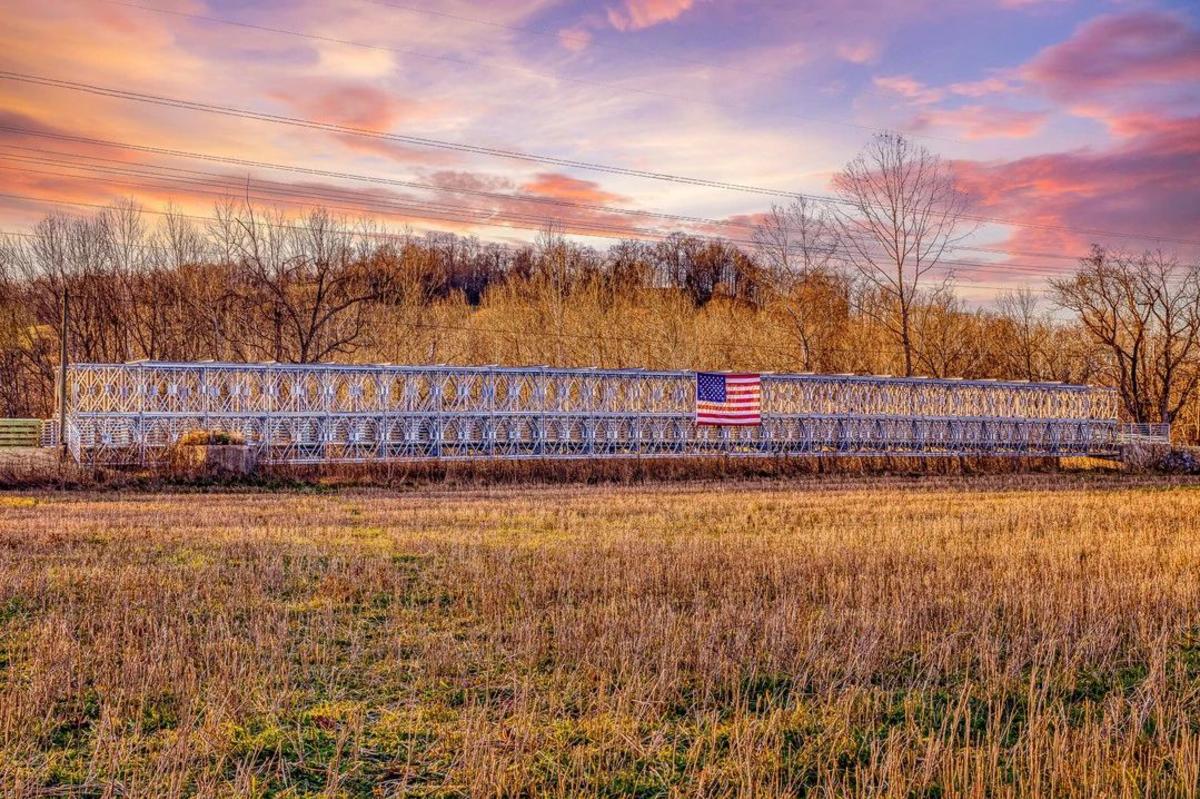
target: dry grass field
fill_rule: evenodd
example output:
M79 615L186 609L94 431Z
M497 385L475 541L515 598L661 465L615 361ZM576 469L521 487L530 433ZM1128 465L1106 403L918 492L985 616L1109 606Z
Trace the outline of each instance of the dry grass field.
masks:
M1181 797L1196 794L1200 766L1200 490L1060 475L1033 477L808 480L798 484L478 489L436 492L0 495L0 793L6 796L448 796Z

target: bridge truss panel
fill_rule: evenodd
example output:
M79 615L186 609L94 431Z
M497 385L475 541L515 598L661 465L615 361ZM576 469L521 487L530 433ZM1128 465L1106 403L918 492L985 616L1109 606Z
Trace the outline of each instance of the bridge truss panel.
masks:
M188 431L199 429L236 432L259 449L262 461L277 463L361 462L392 459L577 458L705 455L1040 455L1111 454L1120 444L1115 391L1101 388L1061 384L830 375L763 375L763 425L751 428L702 427L693 424L694 372L488 367L148 363L76 365L69 369L69 448L83 461L102 463L151 463L165 457L171 444Z

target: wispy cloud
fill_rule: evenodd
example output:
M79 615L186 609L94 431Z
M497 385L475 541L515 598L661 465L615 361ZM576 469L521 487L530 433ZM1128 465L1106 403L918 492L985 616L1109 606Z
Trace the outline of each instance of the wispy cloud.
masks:
M929 109L918 114L910 125L910 129L918 131L935 130L945 130L969 140L1000 139L1020 139L1032 136L1043 127L1049 116L1048 112L1018 110L1009 108L978 105L968 105L950 109Z
M851 42L845 42L837 46L836 51L837 56L843 60L855 64L866 64L875 62L879 58L880 48L878 42L867 40L859 40Z
M945 90L928 86L908 75L891 75L889 76L877 76L872 80L875 86L898 95L912 102L919 104L930 104L938 102L944 98Z

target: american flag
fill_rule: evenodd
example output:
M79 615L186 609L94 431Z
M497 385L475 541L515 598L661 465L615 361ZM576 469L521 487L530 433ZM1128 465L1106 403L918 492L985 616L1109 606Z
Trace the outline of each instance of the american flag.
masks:
M701 372L696 374L696 415L695 420L697 425L761 425L761 374L730 374Z

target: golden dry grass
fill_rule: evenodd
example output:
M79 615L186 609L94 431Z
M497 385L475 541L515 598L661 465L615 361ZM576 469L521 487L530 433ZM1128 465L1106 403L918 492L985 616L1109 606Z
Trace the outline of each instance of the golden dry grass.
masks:
M1192 796L1200 777L1200 493L1187 484L1164 488L1111 479L996 477L975 480L845 480L837 485L499 489L433 493L4 496L0 508L0 784L3 795L200 796L712 796L997 797Z

